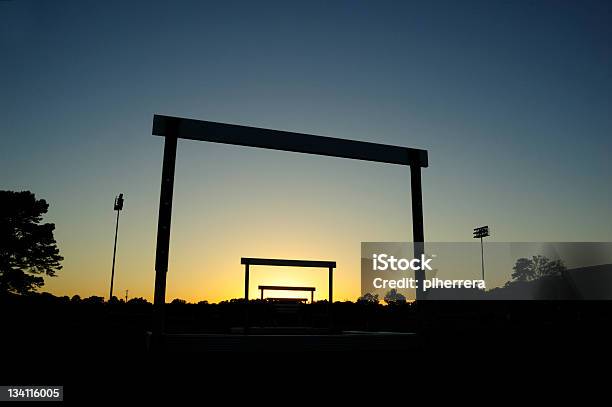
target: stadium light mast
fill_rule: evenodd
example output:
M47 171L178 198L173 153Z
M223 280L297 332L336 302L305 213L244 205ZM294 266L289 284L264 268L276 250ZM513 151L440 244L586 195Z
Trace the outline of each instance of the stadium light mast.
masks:
M114 210L117 211L116 224L113 255L112 268L110 287L109 302L112 298L113 294L113 287L115 267L116 252L117 244L118 228L120 211L123 209L124 198L122 192L115 198L114 205Z
M482 279L484 282L485 278L484 257L483 242L483 238L489 236L490 236L489 231L489 227L487 226L484 226L480 227L474 228L473 235L474 238L480 238L481 246L481 253L482 275Z

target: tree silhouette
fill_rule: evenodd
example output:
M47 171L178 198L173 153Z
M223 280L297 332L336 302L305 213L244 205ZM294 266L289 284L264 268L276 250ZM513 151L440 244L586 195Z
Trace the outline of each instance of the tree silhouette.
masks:
M357 303L376 304L380 303L379 302L379 298L378 294L375 294L367 293L357 299Z
M384 297L384 301L389 305L404 303L406 302L406 297L400 293L398 293L396 289L391 289Z
M145 304L149 304L149 302L145 299L141 297L138 297L134 298L130 298L127 303L128 304L140 305Z
M81 303L82 302L84 304L98 304L96 305L104 304L104 298L99 296L90 296L90 297L82 299Z
M0 292L10 292L22 294L36 290L44 285L44 280L40 275L54 276L62 267L60 263L64 258L60 255L53 234L56 225L49 223L41 223L43 214L47 212L49 204L43 199L37 200L32 192L28 191L17 192L11 191L0 191L0 206L2 210L0 214Z
M566 270L565 266L561 260L551 260L544 256L536 255L530 259L524 258L519 258L516 262L513 268L513 272L511 276L515 281L532 281L543 277L556 276L560 276L562 272Z

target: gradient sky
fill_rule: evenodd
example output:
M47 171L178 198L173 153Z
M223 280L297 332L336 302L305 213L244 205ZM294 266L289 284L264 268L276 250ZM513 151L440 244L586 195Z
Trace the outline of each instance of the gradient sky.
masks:
M45 289L58 295L108 296L114 228L113 198L121 191L127 196L120 226L115 294L153 298L155 240L163 139L150 135L153 113L157 113L429 149L430 167L423 171L425 234L428 241L467 241L474 226L490 224L494 241L612 241L611 195L612 103L612 3L584 1L260 2L142 1L0 1L0 189L31 190L51 204L46 221L56 222L56 237L65 261L58 278L48 279ZM167 299L216 300L242 296L241 256L337 260L335 299L355 299L359 294L360 241L405 241L411 239L409 173L406 167L186 141L179 142ZM265 283L317 285L317 298L326 297L325 271L256 270L251 280L254 286Z

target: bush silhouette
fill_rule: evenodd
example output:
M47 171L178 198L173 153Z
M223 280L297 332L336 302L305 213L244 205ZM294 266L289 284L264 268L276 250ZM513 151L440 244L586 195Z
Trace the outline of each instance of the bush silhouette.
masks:
M357 299L357 303L377 304L379 303L379 298L378 294L375 294L367 293Z
M398 293L396 289L392 289L384 296L384 301L389 305L401 304L406 302L406 297L400 293Z

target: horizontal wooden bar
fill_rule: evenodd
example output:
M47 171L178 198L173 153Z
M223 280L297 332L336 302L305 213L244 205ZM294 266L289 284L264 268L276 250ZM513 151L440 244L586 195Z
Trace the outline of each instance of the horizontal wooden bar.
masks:
M316 287L306 287L284 286L275 286L259 285L258 288L260 290L273 290L294 291L316 291Z
M161 115L154 115L152 134L159 136L170 137L261 148L362 160L411 166L428 167L428 154L426 150L344 139L268 129Z
M336 262L330 261L297 260L279 259L251 258L241 258L241 264L250 265L278 266L303 267L336 268Z

